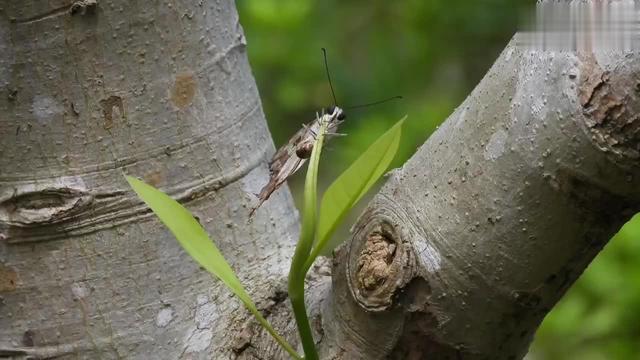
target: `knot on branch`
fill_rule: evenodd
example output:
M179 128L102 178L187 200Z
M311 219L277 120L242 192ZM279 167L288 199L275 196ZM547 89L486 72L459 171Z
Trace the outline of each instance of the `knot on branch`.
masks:
M364 247L359 257L357 265L357 279L360 287L368 291L372 291L382 285L391 274L391 265L394 258L396 247L395 243L391 240L387 239L383 234L377 233L373 233L369 235Z
M365 211L354 229L353 241L350 243L347 256L347 274L349 287L352 295L359 305L369 311L386 311L394 305L397 296L411 280L415 274L415 262L411 246L407 243L399 226L404 222L392 220L384 209L371 206Z

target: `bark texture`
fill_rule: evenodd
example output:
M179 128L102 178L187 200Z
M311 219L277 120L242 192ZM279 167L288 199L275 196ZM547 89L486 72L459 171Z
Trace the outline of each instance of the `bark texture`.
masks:
M277 191L248 224L253 196L268 179L267 160L273 151L245 51L245 42L232 1L170 1L159 3L118 0L54 0L46 2L0 0L0 358L47 358L278 359L286 357L225 288L196 266L129 190L121 174L137 175L189 205L277 329L296 344L295 330L284 291L288 264L298 232L296 212L287 189ZM510 44L472 94L402 169L396 170L353 228L353 238L336 252L331 283L327 261L320 261L309 276L308 298L315 336L324 359L510 359L522 357L540 321L616 230L640 207L639 164L640 60L636 54L579 54L530 51Z
M328 318L336 319L327 331L340 342L338 346L327 345L326 352L345 359L518 359L525 355L538 324L622 224L640 209L640 58L637 53L598 53L589 55L529 50L510 43L476 89L401 169L396 170L353 227L353 239L338 250L334 261L333 306L326 309Z
M260 187L268 180L267 158L274 152L245 50L245 39L232 1L175 1L83 0L23 1L1 0L0 13L0 358L110 359L114 358L223 359L262 352L284 357L273 341L263 341L265 349L248 348L255 326L242 305L221 284L196 266L129 188L122 174L134 175L188 203L267 315L283 301L288 263L298 229L296 212L286 187L276 193L249 224L246 217ZM275 322L277 328L295 329L289 321Z

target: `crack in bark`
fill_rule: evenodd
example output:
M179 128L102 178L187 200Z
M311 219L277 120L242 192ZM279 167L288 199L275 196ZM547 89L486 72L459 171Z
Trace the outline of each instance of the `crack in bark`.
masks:
M442 338L436 330L441 326L443 317L441 311L431 302L432 291L427 279L418 276L411 280L405 287L401 301L404 309L404 326L401 334L394 348L386 358L390 360L401 359L417 360L422 359L461 359L474 353L462 344L454 344L448 343L446 338Z
M14 19L11 21L20 24L28 24L33 23L62 15L64 15L68 13L72 5L71 4L52 9L46 12L22 19Z
M19 201L21 190L0 203L0 211L4 203L6 214L15 214L19 213L28 214L31 221L25 221L21 218L16 219L8 215L0 219L0 238L12 244L54 240L65 237L75 237L97 231L122 225L143 218L150 218L152 214L151 210L129 191L92 189L84 191L82 196L75 196L65 200L65 206L62 210L57 207L46 207L38 209L35 213L18 207L32 202ZM210 193L224 188L236 182L244 177L263 162L265 158L261 153L249 159L242 167L235 168L230 171L219 176L209 176L186 183L179 184L171 189L163 189L180 203L185 203L202 198ZM45 188L40 190L33 190L28 193L28 198L39 198L53 192L58 193L64 189Z
M29 24L67 14L74 15L79 14L83 15L94 12L97 7L97 0L78 0L70 4L55 8L40 14L34 15L27 18L19 19L11 19L11 21L17 24Z
M246 350L253 346L252 341L257 332L261 327L259 323L251 316L250 316L239 331L236 331L237 334L231 342L231 348L238 357ZM277 286L266 300L264 304L257 304L258 309L262 314L267 321L271 315L278 307L283 305L288 299L288 295L285 287L281 286Z

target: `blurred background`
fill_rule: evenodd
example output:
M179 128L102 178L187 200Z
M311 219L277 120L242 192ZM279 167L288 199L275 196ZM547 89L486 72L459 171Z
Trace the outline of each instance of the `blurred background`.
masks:
M248 53L263 105L276 146L280 146L305 123L313 120L316 111L333 103L324 68L321 47L327 48L330 71L339 106L346 107L401 95L404 99L348 112L340 131L349 135L333 139L328 145L321 167L321 188L325 187L374 140L405 114L410 115L404 128L401 148L393 166L400 166L470 92L483 76L521 24L527 23L536 1L484 0L333 1L329 0L237 0L237 5L248 42ZM530 350L528 359L640 359L640 218L636 217L609 244L543 323ZM295 197L301 199L302 172L288 182Z

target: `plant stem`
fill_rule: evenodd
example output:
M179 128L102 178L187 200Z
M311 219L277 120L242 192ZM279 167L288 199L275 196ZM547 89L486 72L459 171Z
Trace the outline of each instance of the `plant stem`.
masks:
M288 291L305 356L305 360L317 360L318 356L307 314L304 299L304 281L306 273L303 268L312 248L316 233L317 219L317 182L318 166L323 142L326 131L326 125L322 124L320 128L315 141L305 179L302 223L300 237L295 250L290 269L288 283Z
M305 356L304 360L317 360L319 359L313 338L312 332L306 310L304 298L304 278L301 278L299 283L294 284L290 282L289 287L290 291L289 292L290 299L302 345ZM296 289L303 289L299 292L296 290L294 295L291 291L292 284Z

